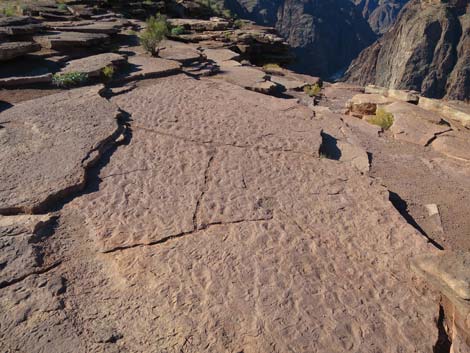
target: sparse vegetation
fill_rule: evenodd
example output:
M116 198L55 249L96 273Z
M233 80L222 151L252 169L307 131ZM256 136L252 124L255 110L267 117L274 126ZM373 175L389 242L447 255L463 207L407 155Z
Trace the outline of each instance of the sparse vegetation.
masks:
M236 19L234 22L234 27L239 29L244 28L242 27L246 24L245 23L244 21L240 19Z
M1 9L0 10L0 14L1 14L7 17L11 17L17 15L18 15L18 8L14 6L8 6Z
M110 65L103 68L102 73L103 77L107 80L111 80L114 75L115 71L115 68L111 65Z
M159 49L158 48L158 44L168 35L169 31L169 26L166 17L160 14L156 14L158 15L150 17L147 21L147 26L144 30L139 36L142 47L153 56L158 56Z
M317 83L313 85L306 85L303 90L304 90L304 93L311 97L314 97L319 95L321 91L321 85Z
M387 112L382 108L377 108L376 115L368 117L366 120L370 123L381 127L382 129L387 130L393 125L394 119L393 114Z
M184 27L180 26L176 26L171 29L171 35L176 36L178 36L184 33L185 31Z
M275 63L268 63L264 65L263 64L263 69L266 70L280 70L281 68L281 66L279 64Z
M88 80L88 76L86 73L78 72L71 72L69 73L58 73L53 76L53 84L61 88L68 88L76 86L78 86L87 82Z
M223 1L211 0L199 0L199 3L205 6L212 11L215 15L227 18L233 18L231 11L225 8L224 5Z

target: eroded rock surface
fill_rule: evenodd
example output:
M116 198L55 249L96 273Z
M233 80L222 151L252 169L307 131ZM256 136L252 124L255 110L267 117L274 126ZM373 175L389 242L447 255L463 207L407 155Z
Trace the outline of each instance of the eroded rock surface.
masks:
M116 118L118 114L117 108L98 95L99 86L79 89L25 102L5 111L0 114L0 139L1 143L0 162L2 173L2 186L0 192L0 214L7 214L23 212L28 213L43 211L49 203L83 187L85 180L85 171L97 158L107 143L114 137L118 130Z

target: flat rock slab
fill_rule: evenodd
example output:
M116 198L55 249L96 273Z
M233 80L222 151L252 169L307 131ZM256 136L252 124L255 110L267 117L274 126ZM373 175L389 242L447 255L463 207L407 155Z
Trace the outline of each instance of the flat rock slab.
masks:
M222 65L220 73L214 77L218 79L221 79L229 83L257 92L268 94L272 93L281 87L274 82L269 81L269 76L262 71L251 67L235 65L230 65L228 60L227 65Z
M270 81L275 83L283 87L287 90L298 90L296 91L302 90L305 86L309 85L308 83L304 81L300 81L289 78L288 78L281 76L270 76Z
M123 56L119 54L113 53L105 53L101 54L90 56L80 59L70 61L66 65L61 71L63 73L77 72L86 73L90 77L97 77L101 75L102 71L105 67L111 66L116 67L120 66L126 63L127 59Z
M86 170L97 160L103 149L115 136L119 129L116 119L118 112L117 107L99 96L100 86L78 89L29 101L16 105L0 114L0 146L0 165L2 184L0 191L0 214L9 214L21 212L28 213L40 212L62 197L79 190L84 186Z
M229 22L220 19L212 20L188 19L168 19L169 23L174 27L179 26L195 31L199 32L208 31L223 31L229 27Z
M377 107L386 105L392 103L396 101L395 99L386 97L382 95L376 94L357 94L351 98L349 102L347 107L351 115L359 116L361 117L365 115L373 115L377 112Z
M50 215L33 216L29 215L22 215L18 216L0 216L0 247L2 250L0 253L0 262L2 265L0 272L0 288L5 286L40 270L42 263L42 257L41 238L47 235L48 229L45 229L53 222L53 217Z
M401 102L396 102L389 105L383 106L383 110L393 115L394 122L390 129L394 135L395 139L404 141L420 145L425 146L440 133L452 130L444 121L440 115L427 111L409 103Z
M177 62L160 58L151 57L146 55L137 55L128 58L128 62L130 66L130 72L126 73L123 73L122 77L118 75L116 78L118 80L129 81L146 78L157 77L163 77L176 74L181 72L181 64Z
M35 42L39 43L43 48L60 50L63 49L73 49L77 47L89 47L106 43L109 39L109 36L105 34L88 33L70 32L51 32L46 34L37 36L33 38Z
M431 282L440 284L438 289L448 294L450 292L455 296L464 300L470 300L470 273L469 269L470 263L470 253L466 252L459 252L443 251L438 254L420 256L415 258L412 263L419 270L431 279Z
M36 33L40 31L44 28L40 21L31 17L25 16L14 17L0 17L0 34L4 34L12 36L17 35L26 35Z
M442 135L437 138L432 144L433 149L450 157L465 161L470 161L470 143L469 134L465 134L453 131Z
M5 78L0 78L0 87L16 87L42 83L48 83L52 82L52 77L53 77L52 73L47 73L42 75L20 76L13 76Z
M221 63L225 61L234 60L236 60L235 61L240 59L240 54L237 53L229 49L204 49L204 54L207 58L208 59L213 61L217 63Z
M4 61L9 60L40 50L41 46L39 44L32 42L5 42L0 44L0 61Z
M169 41L165 41L160 44L159 58L160 57L164 59L177 61L185 65L200 61L202 60L202 56L201 52L192 46L176 42Z
M419 102L419 106L427 110L434 111L440 114L446 118L452 120L460 122L463 126L470 127L470 105L463 102L457 101L449 101L433 99L422 97Z
M308 109L293 102L251 92L231 84L207 79L194 80L178 74L174 77L159 79L112 98L112 102L131 115L132 136L126 145L120 146L99 173L99 187L67 204L61 212L65 220L80 217L75 228L61 230L60 236L90 237L83 248L71 249L71 255L83 250L84 257L71 259L68 302L76 308L76 318L87 322L86 331L95 332L105 324L120 333L119 348L129 352L150 351L158 341L158 349L172 351L172 347L184 347L193 352L271 352L274 346L280 352L372 352L431 352L438 332L435 322L439 312L437 300L430 292L417 288L406 260L418 254L432 252L425 239L404 221L388 200L387 190L345 163L318 158L322 128L317 119L312 119ZM100 319L84 320L98 314ZM82 339L91 340L88 334Z
M414 91L410 90L402 90L390 89L374 85L369 85L365 87L365 93L370 94L377 94L385 96L401 101L410 103L417 104L420 98L419 92Z
M79 22L70 22L57 24L51 23L47 24L52 30L64 32L67 31L87 33L104 34L112 35L119 33L123 26L123 23L119 22L113 22L95 22L82 24Z

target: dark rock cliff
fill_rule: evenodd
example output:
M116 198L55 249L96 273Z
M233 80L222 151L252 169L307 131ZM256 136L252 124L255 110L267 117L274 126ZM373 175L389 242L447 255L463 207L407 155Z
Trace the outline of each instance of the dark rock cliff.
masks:
M344 78L349 82L363 85L368 84L375 84L386 87L417 90L430 97L466 100L470 99L470 25L469 0L442 3L438 1L426 1L412 0L401 12L394 27L380 39L362 52L357 59L353 61Z
M352 0L359 9L363 15L368 21L370 26L375 33L380 34L387 32L394 23L401 9L409 0Z

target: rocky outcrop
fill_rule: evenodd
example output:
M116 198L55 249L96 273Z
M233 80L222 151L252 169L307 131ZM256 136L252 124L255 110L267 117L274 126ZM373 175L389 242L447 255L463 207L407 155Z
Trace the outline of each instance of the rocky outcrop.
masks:
M416 90L429 97L465 100L470 98L469 31L469 24L467 11L468 1L447 3L441 2L425 3L418 0L412 0L403 10L393 29L368 48L363 51L351 65L346 73L345 78L348 82L364 85L370 83L392 88Z
M18 105L0 114L0 143L3 147L0 152L0 162L2 173L2 188L0 192L0 214L29 213L42 212L54 202L84 187L86 170L93 164L113 138L117 138L118 126L116 119L118 115L117 107L98 96L99 87L79 89L26 102Z

